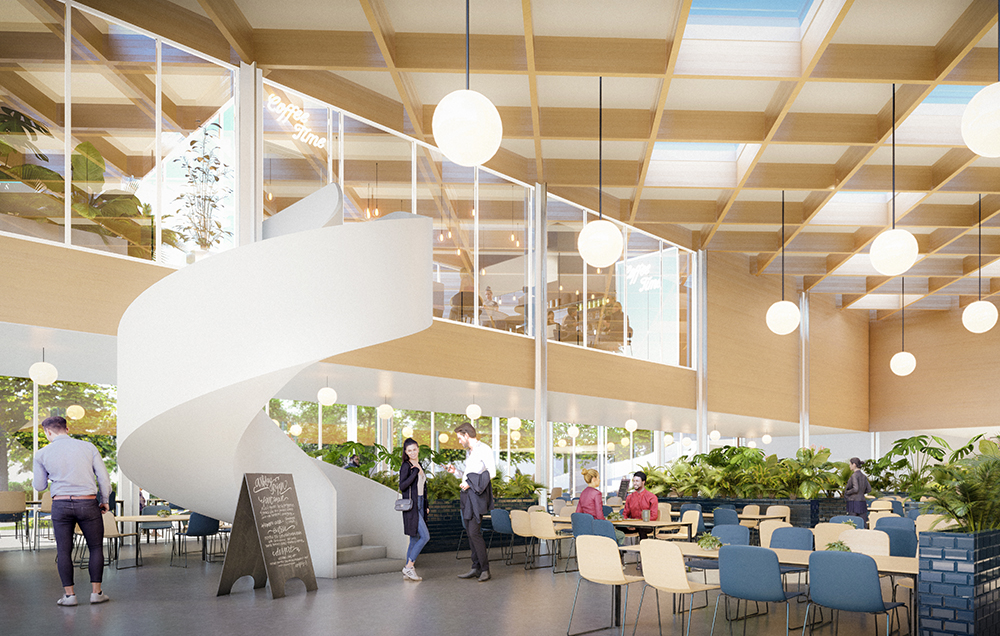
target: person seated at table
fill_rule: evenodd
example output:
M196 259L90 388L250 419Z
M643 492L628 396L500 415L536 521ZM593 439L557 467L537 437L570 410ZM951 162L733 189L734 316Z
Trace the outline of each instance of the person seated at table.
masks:
M599 489L600 483L600 477L598 471L591 468L586 468L581 471L587 487L581 492L576 512L590 514L596 519L605 519L601 494ZM617 538L618 544L621 545L625 536L623 532L616 528L615 531Z
M560 325L555 319L555 314L553 310L549 310L547 314L547 322L546 327L548 339L559 341L560 339Z
M567 308L567 314L564 320L560 331L561 341L579 343L580 339L580 335L581 323L578 310L576 305L569 305Z
M495 298L490 286L486 286L485 299L482 306L484 309L497 311L499 308L499 304Z
M645 488L647 476L643 471L635 471L632 481L633 491L626 499L623 510L623 517L627 519L642 519L642 512L649 510L649 519L653 521L657 520L659 510L657 497ZM637 527L633 529L638 533L640 541L647 538L651 532L651 528Z

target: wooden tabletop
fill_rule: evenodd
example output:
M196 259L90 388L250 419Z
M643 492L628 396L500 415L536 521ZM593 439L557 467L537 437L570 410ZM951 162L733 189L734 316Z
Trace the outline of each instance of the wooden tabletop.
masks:
M187 521L191 518L189 514L173 514L169 516L163 517L153 514L155 515L128 515L115 517L117 522L158 522L167 521L171 522L180 521Z
M919 570L919 558L913 557L873 556L880 573L897 574L903 575L916 576ZM779 563L785 565L808 566L809 558L813 551L805 550L781 549L772 549L778 557ZM676 542L685 556L704 558L718 558L719 550L707 550L692 542Z
M740 513L738 516L739 519L744 520L758 520L758 521L775 519L780 520L785 519L785 514L746 514Z
M658 528L667 527L686 527L693 524L684 522L660 519L647 521L639 519L623 519L618 521L611 521L615 525L622 525L632 527Z

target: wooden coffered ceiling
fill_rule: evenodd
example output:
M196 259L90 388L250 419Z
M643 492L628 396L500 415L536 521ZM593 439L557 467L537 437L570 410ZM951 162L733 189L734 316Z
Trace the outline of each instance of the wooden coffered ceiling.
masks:
M496 103L504 123L504 145L488 166L525 182L544 181L552 192L585 206L597 207L597 76L604 76L604 212L687 248L747 254L754 274L779 276L781 247L785 247L785 270L803 290L836 295L843 308L872 309L880 319L900 309L900 280L880 276L869 264L871 240L891 224L892 130L896 123L896 223L917 235L921 257L907 275L905 304L916 309L953 309L975 300L979 275L978 200L982 194L983 296L1000 293L1000 160L980 158L963 146L960 133L961 111L978 87L997 81L997 3L993 0L637 0L622 4L592 0L473 0L471 4L471 85ZM459 0L298 0L290 4L259 0L84 0L84 4L220 59L255 62L270 79L431 143L433 106L448 92L464 87L464 3ZM780 224L782 190L786 198L784 244ZM52 0L16 0L22 4L52 5Z

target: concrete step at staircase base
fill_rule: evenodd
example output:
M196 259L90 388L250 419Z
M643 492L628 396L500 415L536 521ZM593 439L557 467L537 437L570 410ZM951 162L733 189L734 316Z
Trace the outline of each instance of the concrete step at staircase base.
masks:
M380 558L354 562L344 563L338 563L337 570L337 574L338 578L388 573L393 572L402 577L401 571L407 561L400 559Z
M338 535L337 540L337 550L354 547L359 547L363 545L363 534L347 534L345 535Z
M362 545L354 547L337 549L337 561L338 565L342 564L387 558L387 551L385 546Z

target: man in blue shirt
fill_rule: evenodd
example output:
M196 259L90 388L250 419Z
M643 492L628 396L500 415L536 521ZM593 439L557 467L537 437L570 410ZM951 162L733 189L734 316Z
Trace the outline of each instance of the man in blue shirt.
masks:
M74 569L72 559L74 528L78 524L89 548L89 572L92 585L91 604L103 603L111 599L101 591L104 561L102 546L104 535L102 514L107 512L110 493L110 480L105 466L96 447L88 442L71 438L68 433L66 420L58 415L43 420L42 426L50 443L35 455L33 484L36 491L44 491L51 484L52 508L51 517L57 544L57 568L66 593L56 603L63 606L74 606L78 604L74 589Z

